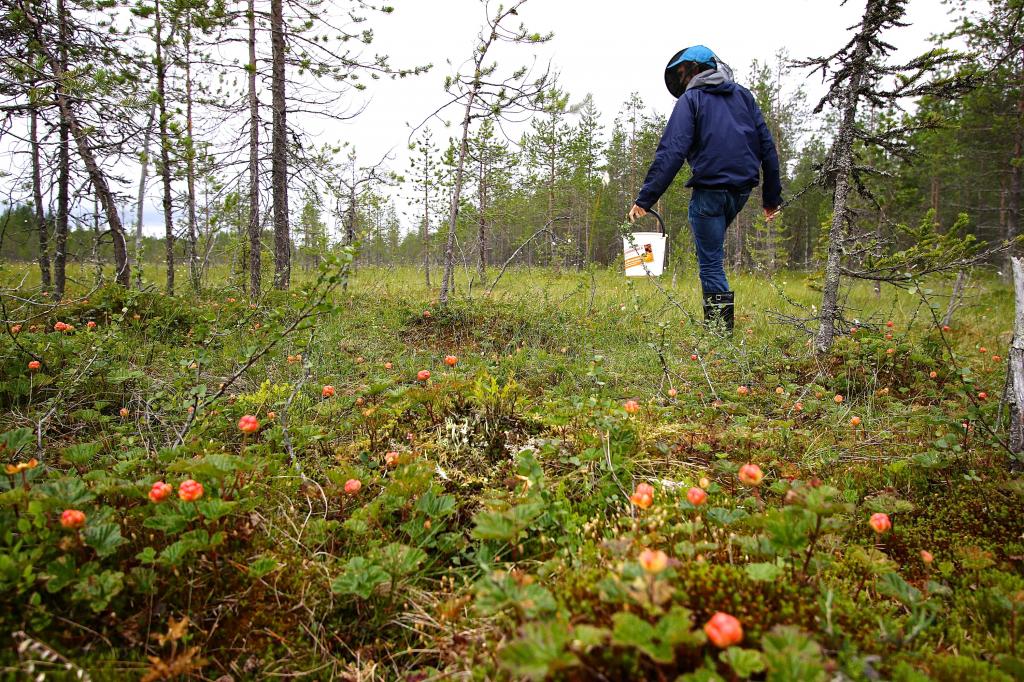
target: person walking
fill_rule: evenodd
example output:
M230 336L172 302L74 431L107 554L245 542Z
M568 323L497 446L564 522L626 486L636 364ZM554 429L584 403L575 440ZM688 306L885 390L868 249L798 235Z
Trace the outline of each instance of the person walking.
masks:
M699 268L705 323L722 327L731 333L734 325L734 297L724 271L724 242L727 228L742 208L763 173L762 202L766 219L771 222L782 206L782 192L777 151L760 109L750 91L734 82L732 69L705 46L697 45L677 52L669 61L664 74L666 86L677 101L667 123L648 173L628 216L630 223L644 216L668 188L685 161L690 164L692 176L685 186L693 188L688 212Z

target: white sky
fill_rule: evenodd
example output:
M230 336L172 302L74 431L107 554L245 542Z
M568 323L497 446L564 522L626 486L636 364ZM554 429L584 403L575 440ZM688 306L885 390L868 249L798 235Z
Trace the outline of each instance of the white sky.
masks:
M530 0L520 9L520 18L532 32L554 31L554 40L540 48L520 47L504 52L498 62L509 68L536 60L541 69L549 58L562 86L576 101L591 92L607 129L630 92L637 91L649 107L666 115L675 101L664 87L663 68L677 50L693 44L705 44L734 69L741 84L752 60L773 61L776 51L787 48L792 59L830 54L848 40L846 29L856 22L864 2L851 0L842 8L837 0L633 0ZM408 124L415 125L444 101L443 79L469 57L484 14L480 0L391 0L396 10L391 16L373 18L375 40L370 50L390 56L392 67L432 63L434 68L418 78L373 82L366 94L370 101L363 115L341 126L333 125L331 133L356 145L361 162L372 162L391 151L395 158L391 165L398 172L406 171ZM950 18L941 0L911 0L907 18L912 25L887 36L905 57L929 48L929 35L949 29ZM436 144L458 131L433 123ZM805 85L810 96L823 92L817 75ZM450 110L447 120L457 120L460 112Z
M538 47L519 47L499 54L499 60L507 69L536 60L539 69L550 59L562 86L575 102L590 92L603 116L606 132L628 94L636 90L651 109L667 114L674 101L663 85L663 67L676 51L692 44L706 44L734 69L742 84L753 59L772 61L777 50L785 48L793 59L829 54L844 44L864 5L863 0L851 0L842 8L837 0L652 0L530 0L520 9L520 18L533 31L555 33L551 43ZM389 54L392 67L434 64L426 75L400 80L365 81L369 90L352 95L367 103L364 113L349 122L305 125L318 142L336 141L354 143L360 163L371 163L389 152L395 157L389 167L400 173L407 171L407 143L410 124L417 124L444 101L443 80L469 57L484 14L480 0L390 0L396 11L389 16L371 16L375 39L365 53ZM910 0L907 19L911 25L886 35L904 58L929 48L928 36L950 28L948 9L940 0ZM155 181L150 183L145 222L146 233L162 233ZM812 104L822 91L819 75L805 83ZM455 131L432 123L439 147ZM458 113L452 109L446 119L457 119ZM396 195L400 211L406 202Z

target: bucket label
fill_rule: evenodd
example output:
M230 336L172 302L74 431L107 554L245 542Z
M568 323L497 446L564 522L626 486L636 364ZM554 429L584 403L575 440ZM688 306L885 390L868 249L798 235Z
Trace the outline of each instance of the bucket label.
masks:
M624 257L624 264L626 269L638 266L642 263L652 263L654 259L653 254L653 248L652 244L645 244L641 247L629 248L625 250Z

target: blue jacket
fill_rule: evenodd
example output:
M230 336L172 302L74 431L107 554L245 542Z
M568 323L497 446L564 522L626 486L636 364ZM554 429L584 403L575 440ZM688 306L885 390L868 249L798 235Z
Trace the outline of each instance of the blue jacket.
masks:
M667 189L685 161L689 162L693 173L687 187L722 188L749 190L759 184L759 170L763 171L764 181L762 192L763 207L778 208L782 202L779 162L774 142L754 97L748 90L730 80L712 85L692 86L678 99L664 131L651 166L635 203L646 210L652 207Z

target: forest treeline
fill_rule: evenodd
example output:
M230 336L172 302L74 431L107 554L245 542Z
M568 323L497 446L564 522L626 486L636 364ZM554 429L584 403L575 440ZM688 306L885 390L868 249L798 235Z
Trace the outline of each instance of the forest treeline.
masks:
M548 76L532 81L529 126L519 139L508 140L497 122L510 101L494 100L493 115L466 112L465 147L425 125L412 138L409 166L361 158L353 145L320 145L303 131L303 121L349 117L361 91L375 78L414 77L429 65L392 65L384 55L368 56L372 23L401 20L365 15L392 12L341 1L327 5L299 0L143 0L96 3L89 0L11 0L4 11L2 101L11 168L7 209L0 217L0 257L39 262L44 284L60 294L65 259L114 261L117 279L127 284L132 262L150 263L147 279L165 278L167 291L175 291L174 265L185 266L196 289L211 264L224 262L255 295L271 262L275 286L287 288L292 262L311 264L329 249L359 241L364 264L421 264L428 280L445 259L450 214L454 215L453 258L473 271L515 256L521 264L572 267L614 263L621 253L619 232L658 143L669 105L630 94L612 120L586 96ZM841 91L833 87L824 110L809 102L802 83L821 62L796 63L784 52L736 68L738 80L755 94L778 146L788 203L781 219L765 224L756 191L728 235L727 260L734 268L823 268L829 248L840 128L848 122L851 155L848 241L842 252L851 265L912 245L916 231L900 228L930 222L939 233L955 230L991 244L1018 234L1024 133L1024 57L1019 0L990 0L982 10L958 0L948 3L955 27L923 61L888 66L886 45L865 37L863 54L851 50L849 62L865 70L850 121L841 120ZM678 179L657 205L673 237L671 259L690 259L686 177ZM141 233L144 197L159 198L165 235L158 239ZM867 0L865 27L873 11L902 16L905 1ZM971 86L945 91L915 86L929 79L957 79ZM541 42L550 38L524 30L505 35L509 42ZM522 74L513 73L506 82L526 83ZM965 45L956 56L941 46ZM457 211L449 211L457 183Z

